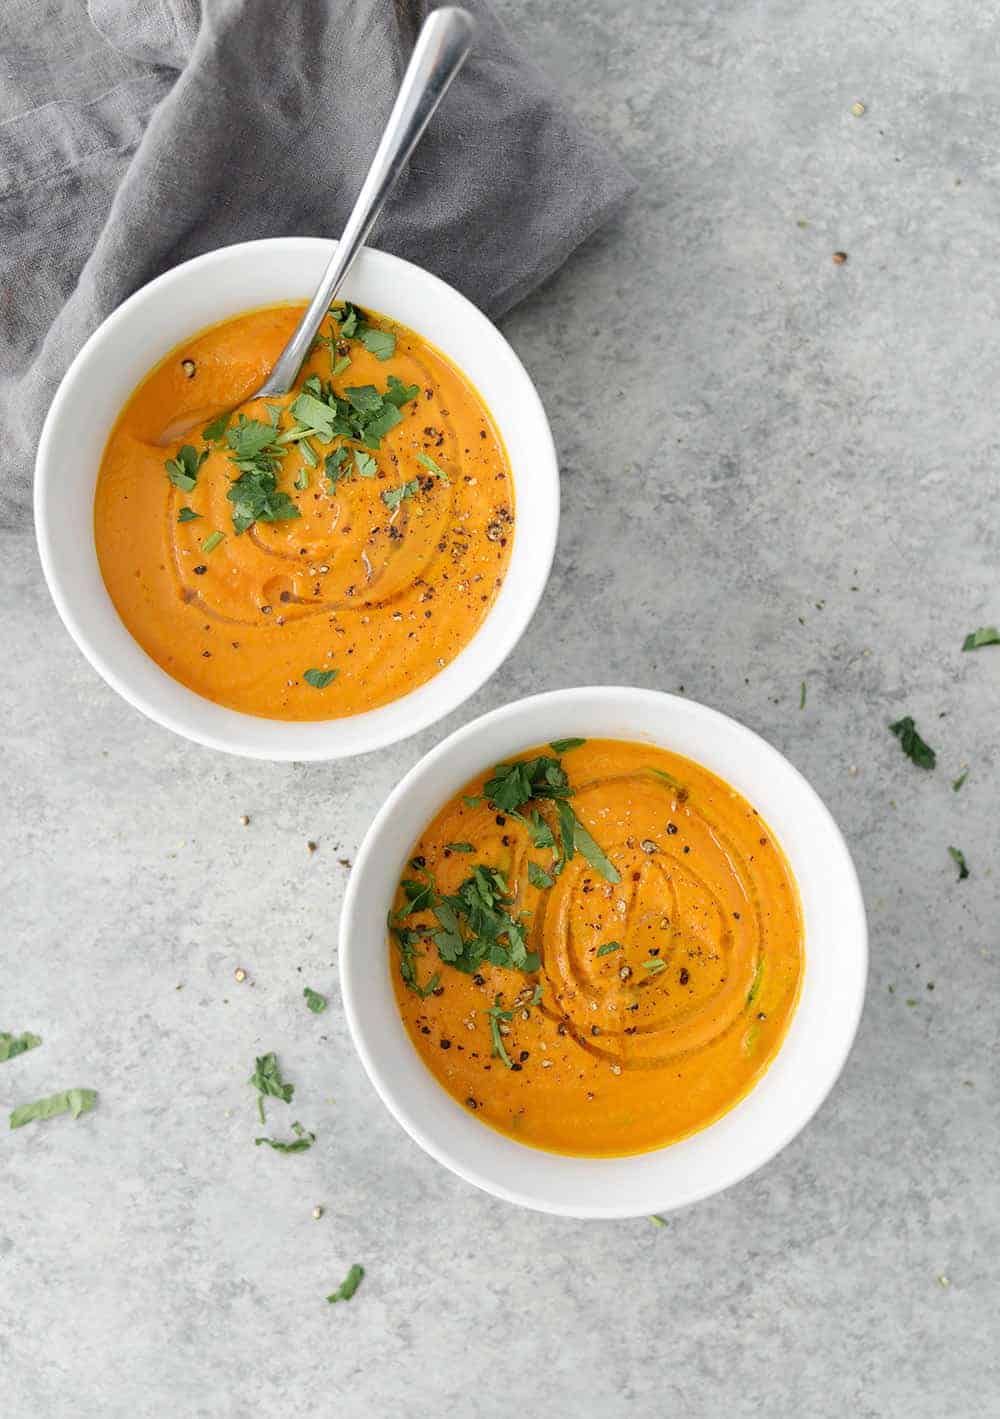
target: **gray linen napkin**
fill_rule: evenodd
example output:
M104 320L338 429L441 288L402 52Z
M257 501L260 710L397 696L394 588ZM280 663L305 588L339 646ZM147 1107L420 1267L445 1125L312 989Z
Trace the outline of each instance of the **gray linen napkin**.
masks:
M235 241L283 234L337 235L346 219L394 98L420 22L432 5L413 0L118 0L4 0L0 9L0 360L0 526L26 521L36 437L58 381L89 333L134 289L176 262ZM475 46L373 233L372 242L428 268L459 288L490 315L498 316L545 279L630 193L633 181L576 120L544 77L518 49L483 0L465 0L479 20Z

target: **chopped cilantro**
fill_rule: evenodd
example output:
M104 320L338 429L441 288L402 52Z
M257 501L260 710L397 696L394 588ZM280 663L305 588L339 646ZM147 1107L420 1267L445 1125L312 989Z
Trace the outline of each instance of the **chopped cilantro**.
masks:
M327 1007L328 1002L326 997L320 993L306 986L303 992L309 1010L315 1013L322 1013Z
M419 480L413 479L395 488L386 490L381 494L382 500L390 510L396 510L402 501L415 495L419 490Z
M1000 645L1000 630L993 626L979 628L966 635L962 647L962 651L970 651L992 645Z
M202 437L208 442L216 442L221 441L229 425L231 417L231 412L224 412L202 430Z
M667 968L665 961L660 958L651 958L641 963L643 967L651 976L658 974Z
M453 842L446 845L449 851L464 854L471 854L475 850L472 844L467 842Z
M674 789L677 793L679 797L686 798L687 794L686 786L681 783L678 779L669 773L663 770L653 766L646 766L645 771L651 774Z
M265 1144L275 1151L288 1154L304 1152L310 1148L315 1140L315 1134L305 1129L298 1121L292 1123L291 1128L296 1138L290 1141L279 1140L261 1136L255 1138L255 1146Z
M651 1214L649 1220L656 1226L660 1228L664 1228L668 1225L666 1220L658 1214Z
M764 960L762 956L757 962L751 984L747 996L746 1003L748 1006L753 1004L759 993L761 987L764 968Z
M242 471L227 493L227 498L233 505L232 519L235 531L239 536L256 522L275 522L300 518L300 511L288 494L277 489L276 473L286 450L275 441L274 425L240 416L237 425L229 429L226 436L231 451L230 460Z
M802 681L800 685L800 693L799 706L800 710L804 709L806 704L807 688L806 682Z
M532 809L526 824L528 832L534 846L540 848L555 847L555 839L551 829L537 809Z
M0 1032L0 1062L5 1062L42 1044L42 1038L28 1031L16 1036L8 1032Z
M926 744L917 731L912 716L907 716L889 725L890 731L899 738L903 751L915 765L930 770L935 767L936 759L935 751Z
M561 755L585 744L586 740L583 738L566 738L550 742L550 747L554 750L557 755Z
M416 457L418 462L446 484L451 482L446 472L437 464L435 460L422 451L417 453Z
M367 351L383 362L391 358L395 352L396 338L393 333L370 325L366 325L358 332L361 342Z
M423 999L431 995L440 983L440 973L435 972L424 986L420 984L417 976L416 959L423 954L415 949L413 942L422 938L420 933L407 928L392 926L391 929L400 951L400 976L409 989Z
M71 1088L14 1109L9 1116L9 1125L12 1130L19 1128L33 1121L43 1121L68 1112L74 1119L93 1108L97 1099L97 1091L87 1088Z
M164 465L170 482L184 492L190 492L195 488L199 471L210 451L204 448L200 455L192 445L182 445L175 458L166 460Z
M463 801L465 805L471 808L478 807L482 801L481 796L471 796L463 795Z
M371 478L375 476L378 466L376 461L372 455L356 448L353 452L353 457L356 470L359 476L365 478Z
M263 1107L263 1097L270 1096L278 1098L287 1103L291 1101L294 1094L294 1085L283 1080L277 1058L273 1051L255 1058L255 1069L248 1081L258 1090L260 1097L259 1102L261 1119L264 1120Z
M350 1300L355 1294L365 1274L364 1267L359 1264L352 1264L345 1278L337 1289L326 1298L329 1303Z
M513 1017L513 1011L502 1009L502 995L496 994L493 1007L488 1007L485 1012L489 1020L493 1057L499 1058L507 1070L513 1069L513 1063L508 1055L504 1046L503 1037L500 1030L500 1021L509 1022Z
M616 941L612 941L604 944L597 949L596 956L600 957L622 950L622 943Z
M204 553L210 553L221 543L225 536L224 532L217 530L211 533L201 544L201 548Z
M554 879L537 864L529 860L528 867L528 878L531 885L541 889L546 889L554 886Z
M570 809L574 822L574 845L594 868L609 882L615 884L621 881L619 873L575 814Z
M959 792L968 777L970 771L969 768L965 768L952 783L952 788L954 792Z
M321 690L325 688L336 678L339 673L337 669L322 670L314 668L310 668L303 672L303 679L317 690Z
M953 860L958 865L958 880L961 881L966 879L971 875L963 852L959 849L949 845L948 851Z
M196 512L188 506L182 506L179 510L177 519L178 523L185 523L199 519L201 515Z

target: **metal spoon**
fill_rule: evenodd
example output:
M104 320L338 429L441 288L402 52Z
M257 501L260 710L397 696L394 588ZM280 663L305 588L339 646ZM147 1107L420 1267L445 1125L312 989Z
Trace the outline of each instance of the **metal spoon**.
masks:
M258 398L285 394L291 389L332 302L359 253L390 192L437 107L468 54L475 24L469 13L455 6L432 11L422 26L396 100L371 165L334 254L309 305L262 386L239 404ZM167 427L158 441L163 447L172 443L195 427L227 411L207 408L193 417L190 412Z

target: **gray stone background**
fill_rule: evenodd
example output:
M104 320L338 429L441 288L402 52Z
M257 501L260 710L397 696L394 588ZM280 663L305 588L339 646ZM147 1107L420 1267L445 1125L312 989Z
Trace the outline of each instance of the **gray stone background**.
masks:
M0 1029L36 1029L45 1047L0 1068L0 1106L80 1083L101 1091L95 1113L5 1135L0 1166L0 1365L4 1412L16 1416L456 1415L717 1416L981 1416L1000 1412L996 1083L998 650L960 653L966 630L999 620L996 403L1000 256L996 17L952 0L745 3L741 0L513 0L508 18L642 182L630 209L504 325L546 399L563 464L563 525L550 590L519 649L465 711L415 740L343 766L270 766L214 756L144 721L109 691L72 647L51 606L28 535L4 542L5 849ZM511 1209L463 1185L425 1157L386 1114L354 1058L337 999L335 942L345 869L377 803L419 754L466 717L530 692L591 681L677 689L746 721L791 757L828 802L854 849L872 920L871 988L858 1042L841 1082L812 1125L769 1167L729 1193L653 1225L566 1222ZM252 1056L276 1049L318 1146L290 1159L253 1146ZM910 766L885 725L911 712L940 755L933 775ZM354 1260L369 1273L350 1306L323 1301ZM304 1011L304 982L332 996L324 1017ZM959 884L947 845L965 849L973 875ZM959 795L949 785L966 762L972 771Z

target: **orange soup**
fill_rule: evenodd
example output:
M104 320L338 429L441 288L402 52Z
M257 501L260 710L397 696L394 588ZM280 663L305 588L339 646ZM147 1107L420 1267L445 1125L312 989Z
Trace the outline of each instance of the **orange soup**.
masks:
M416 843L390 918L390 952L397 1005L416 1052L440 1084L478 1119L528 1145L573 1155L612 1156L665 1146L711 1123L745 1096L778 1053L797 1002L804 962L802 922L796 886L780 846L755 809L732 788L695 762L644 744L573 738L535 749L478 777L446 804Z
M347 304L336 305L291 395L244 404L236 415L215 417L259 388L303 312L297 304L257 310L203 331L167 357L133 393L109 438L95 492L95 538L103 578L122 620L140 645L169 675L210 700L253 715L289 720L332 719L382 706L423 684L456 656L474 635L495 600L513 548L514 487L503 443L477 391L442 354L411 331ZM159 444L165 430L188 421L194 429L165 448Z

